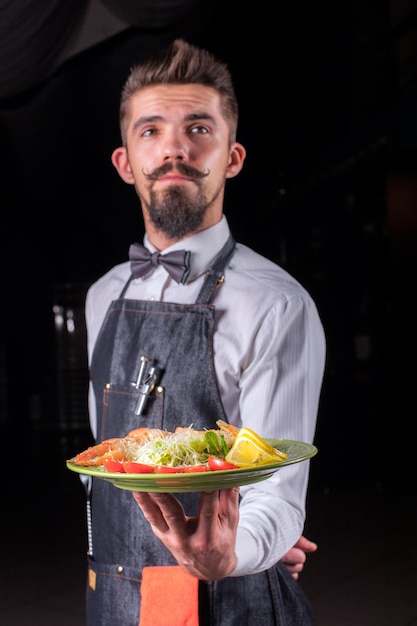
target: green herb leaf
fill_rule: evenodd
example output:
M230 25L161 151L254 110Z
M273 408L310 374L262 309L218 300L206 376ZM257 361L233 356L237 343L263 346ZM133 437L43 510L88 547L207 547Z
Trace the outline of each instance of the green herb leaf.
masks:
M217 452L221 451L217 435L213 432L207 431L205 434L205 440L209 451L213 452Z

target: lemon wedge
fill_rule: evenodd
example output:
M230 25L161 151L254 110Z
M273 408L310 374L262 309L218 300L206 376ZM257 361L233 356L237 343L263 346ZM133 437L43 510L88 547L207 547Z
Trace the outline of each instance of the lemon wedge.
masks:
M225 458L226 461L243 468L280 462L288 458L288 454L277 449L272 446L256 433L247 427L241 427L231 448Z

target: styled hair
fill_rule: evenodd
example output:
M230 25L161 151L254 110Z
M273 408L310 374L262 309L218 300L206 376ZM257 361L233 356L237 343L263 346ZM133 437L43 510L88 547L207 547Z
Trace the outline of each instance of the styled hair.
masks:
M197 84L210 87L217 91L220 97L222 113L229 128L229 138L231 143L236 140L236 136L238 120L238 105L230 71L227 66L208 51L190 44L182 39L176 39L165 49L132 68L130 74L123 87L121 96L119 118L121 133L124 146L126 142L126 132L130 101L133 95L145 87L163 84Z

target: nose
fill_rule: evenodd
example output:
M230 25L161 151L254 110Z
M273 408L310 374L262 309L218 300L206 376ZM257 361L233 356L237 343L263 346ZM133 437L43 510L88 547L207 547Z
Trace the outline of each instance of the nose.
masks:
M186 136L181 132L175 129L173 129L166 133L164 138L163 149L163 156L164 160L187 160L189 156Z

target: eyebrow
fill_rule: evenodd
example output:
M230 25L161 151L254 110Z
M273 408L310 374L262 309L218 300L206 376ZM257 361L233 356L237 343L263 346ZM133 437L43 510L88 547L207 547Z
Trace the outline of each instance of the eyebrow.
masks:
M213 116L206 112L202 111L188 114L184 117L184 121L197 121L204 120L209 121L215 125L217 124ZM141 116L133 125L133 130L135 130L141 126L151 123L164 121L165 118L163 116L154 114L156 115Z

